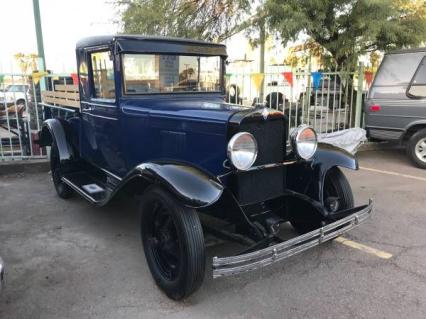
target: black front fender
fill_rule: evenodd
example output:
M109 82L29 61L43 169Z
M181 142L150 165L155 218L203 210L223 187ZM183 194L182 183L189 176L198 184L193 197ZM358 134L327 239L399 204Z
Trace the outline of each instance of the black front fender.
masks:
M54 141L57 147L59 152L60 161L69 160L74 156L74 152L69 142L68 143L65 127L67 123L58 119L49 119L43 122L42 130L39 133L39 137L38 144L43 147L44 146L51 146Z
M352 154L344 150L328 144L319 143L317 151L312 160L305 162L300 162L288 167L287 181L289 189L307 195L313 199L323 204L323 187L326 174L332 167L342 167L354 170L357 170L359 167L357 158Z
M329 144L319 143L318 148L312 162L312 166L318 166L324 175L331 168L336 166L356 170L359 168L358 161L355 155L352 154L343 149L333 146Z
M195 167L186 164L178 163L144 163L135 167L124 180L122 184L126 184L132 180L140 178L146 181L145 185L159 184L175 195L187 206L195 208L200 208L212 205L220 198L223 192L224 188L214 177L209 175L205 172Z

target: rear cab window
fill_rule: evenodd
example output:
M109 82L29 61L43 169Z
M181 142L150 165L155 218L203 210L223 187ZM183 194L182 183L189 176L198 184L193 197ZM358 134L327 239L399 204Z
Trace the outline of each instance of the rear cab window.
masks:
M100 99L110 101L115 101L115 91L114 72L112 55L110 50L104 51L94 52L90 54L91 68L92 74L93 88L92 97L96 99Z

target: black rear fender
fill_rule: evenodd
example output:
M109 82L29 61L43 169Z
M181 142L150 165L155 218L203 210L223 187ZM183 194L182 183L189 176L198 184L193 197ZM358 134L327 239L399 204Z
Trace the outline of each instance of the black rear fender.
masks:
M61 161L69 160L75 157L76 152L71 143L71 129L70 125L67 121L59 119L49 119L44 122L41 130L39 133L39 137L38 144L43 147L44 146L51 146L54 142L58 149L59 155Z

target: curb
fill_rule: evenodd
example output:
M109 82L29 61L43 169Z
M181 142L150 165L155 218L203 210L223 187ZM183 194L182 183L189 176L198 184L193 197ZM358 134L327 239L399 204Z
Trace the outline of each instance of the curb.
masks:
M36 160L18 160L14 161L0 162L0 176L3 175L19 173L29 173L48 172L50 169L50 164L48 159L40 159Z

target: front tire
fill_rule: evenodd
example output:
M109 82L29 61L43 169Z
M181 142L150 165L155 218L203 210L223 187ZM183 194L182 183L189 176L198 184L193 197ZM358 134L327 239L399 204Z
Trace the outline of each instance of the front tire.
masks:
M352 189L346 177L340 169L336 167L334 167L327 172L324 182L323 195L323 200L325 208L331 213L342 210L349 209L354 207L354 201ZM303 219L294 219L289 221L297 232L303 234L321 227L324 221L315 216L306 214Z
M415 165L419 167L419 168L426 169L426 128L415 133L410 139L407 146L407 153L408 155Z
M141 235L146 258L152 275L156 283L171 299L180 300L187 297L196 291L201 285L204 278L205 268L205 252L203 230L197 212L193 209L186 207L167 191L157 186L153 186L146 191L143 197L141 205Z

